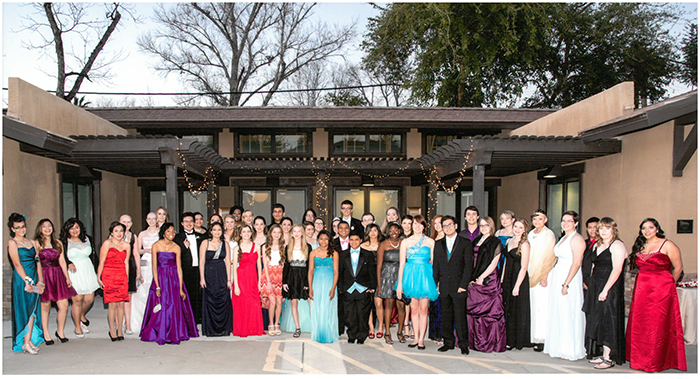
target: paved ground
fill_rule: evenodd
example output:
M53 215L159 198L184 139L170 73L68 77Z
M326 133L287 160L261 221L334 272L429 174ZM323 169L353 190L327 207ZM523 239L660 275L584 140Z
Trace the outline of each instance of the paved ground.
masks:
M346 337L333 344L320 344L310 340L310 334L302 334L302 338L296 339L284 332L281 336L198 338L175 345L160 346L154 343L141 342L136 335L126 336L126 341L113 342L109 341L105 310L98 296L98 302L88 314L91 324L91 332L82 340L74 339L72 321L67 322L66 332L69 342L62 345L57 339L53 346L42 345L38 356L13 353L11 347L11 323L5 321L3 325L3 374L272 374L276 373L299 374L380 374L551 373L570 374L601 373L584 360L572 362L553 358L529 349L499 353L486 353L472 352L467 356L460 355L458 349L445 353L437 352L438 346L429 340L426 344L428 349L420 352L398 343L393 329L395 344L391 346L377 340L368 340L364 345L348 344ZM697 373L697 345L687 345L688 372ZM626 364L605 371L602 373L638 373ZM52 310L51 332L55 331L55 310Z

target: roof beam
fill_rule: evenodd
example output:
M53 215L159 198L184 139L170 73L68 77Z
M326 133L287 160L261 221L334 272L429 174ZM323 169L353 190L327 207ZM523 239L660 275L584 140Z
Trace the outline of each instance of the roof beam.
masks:
M694 124L687 137L684 138L685 125L676 122L674 126L673 161L673 177L683 177L683 171L690 159L697 150L697 123Z

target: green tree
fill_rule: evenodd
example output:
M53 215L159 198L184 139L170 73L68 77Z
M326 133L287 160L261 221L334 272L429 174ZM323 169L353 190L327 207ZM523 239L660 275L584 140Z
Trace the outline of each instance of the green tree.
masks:
M685 36L684 34L682 49L683 59L681 63L681 74L680 78L683 83L696 87L697 85L698 70L697 49L698 45L697 34L698 25L695 23L689 23L686 27Z

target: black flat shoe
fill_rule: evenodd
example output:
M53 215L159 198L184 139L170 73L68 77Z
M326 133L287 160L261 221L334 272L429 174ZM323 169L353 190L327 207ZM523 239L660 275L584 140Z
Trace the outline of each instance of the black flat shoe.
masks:
M55 336L59 339L61 343L65 343L69 341L69 339L67 338L61 338L58 334L56 330L55 335Z
M413 344L406 345L410 348L414 348L419 345L417 343L413 343Z
M54 343L54 341L52 340L46 340L45 343L47 346L53 345Z
M86 325L84 326L89 326L90 324L90 322L86 317L85 321L83 321L81 320L82 323Z
M423 344L423 346L418 345L417 348L419 350L425 350L426 348Z
M446 352L450 350L453 350L454 348L455 347L450 347L445 345L439 348L438 349L439 352Z
M118 339L118 337L113 337L111 336L111 332L108 331L108 334L112 342L116 342Z
M460 351L461 349L461 354L465 355L469 355L469 349L467 348L461 348Z

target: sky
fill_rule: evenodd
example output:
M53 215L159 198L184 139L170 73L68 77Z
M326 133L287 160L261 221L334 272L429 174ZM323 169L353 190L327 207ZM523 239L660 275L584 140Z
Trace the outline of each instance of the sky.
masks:
M155 3L134 3L136 13L143 18L143 23L137 24L127 17L123 17L118 30L112 36L106 49L112 52L122 49L123 59L111 65L112 79L108 82L84 82L81 87L82 91L116 92L176 92L191 91L180 83L176 75L172 74L166 77L156 73L152 68L155 59L138 50L135 42L138 36L150 28ZM48 90L55 90L56 82L54 77L56 69L52 58L36 50L28 49L21 44L31 40L38 42L37 36L32 31L22 30L23 17L34 11L31 5L24 3L2 3L2 87L7 88L9 77L18 77L38 87ZM346 25L357 21L357 33L355 39L348 49L345 58L351 63L359 63L363 54L359 47L369 17L378 15L379 11L369 4L360 2L336 3L320 3L315 7L314 22L321 21L331 25ZM171 96L153 96L149 98L133 97L137 105L171 106L176 105ZM697 2L687 2L680 5L690 13L689 18L697 21ZM686 92L691 88L676 83L669 87L669 97ZM99 95L87 95L86 98L95 106L102 102ZM7 107L7 90L2 90L3 107ZM103 9L96 6L93 14L98 18ZM679 23L673 31L682 31L684 23ZM116 102L122 97L111 96Z

